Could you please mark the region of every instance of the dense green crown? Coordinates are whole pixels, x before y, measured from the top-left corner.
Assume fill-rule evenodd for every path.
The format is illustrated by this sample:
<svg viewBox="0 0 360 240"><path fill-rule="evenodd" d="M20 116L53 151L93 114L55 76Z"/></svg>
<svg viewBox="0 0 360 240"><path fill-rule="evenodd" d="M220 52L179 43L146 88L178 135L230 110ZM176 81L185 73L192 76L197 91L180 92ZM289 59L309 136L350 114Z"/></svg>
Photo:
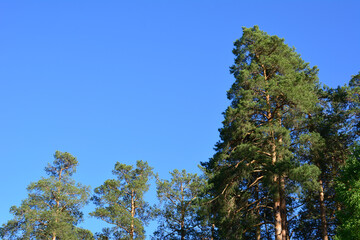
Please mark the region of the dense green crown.
<svg viewBox="0 0 360 240"><path fill-rule="evenodd" d="M228 98L232 101L225 113L224 127L220 131L220 136L222 141L217 144L217 151L223 153L221 159L227 159L229 153L235 151L234 146L242 152L240 145L255 141L260 145L269 132L274 130L285 137L283 141L290 140L286 139L287 131L293 131L300 129L304 116L313 110L317 102L317 97L315 92L317 83L317 71L316 67L310 68L308 64L303 61L294 49L286 45L283 40L275 36L271 36L261 31L256 26L252 28L243 28L243 37L234 43L235 47L233 51L236 57L234 65L229 69L236 79L228 93ZM261 135L260 139L257 135Z"/></svg>
<svg viewBox="0 0 360 240"><path fill-rule="evenodd" d="M270 36L256 27L250 28L243 28L243 37L234 43L235 64L230 69L236 80L228 92L228 98L233 101L224 114L225 118L220 134L221 140L216 146L217 153L206 165L209 170L224 166L228 166L239 163L238 169L254 160L263 161L270 161L269 155L271 143L277 144L284 160L290 157L289 146L293 141L298 139L297 135L301 132L306 117L315 107L317 103L316 88L318 83L316 67L310 68L308 64L303 61L294 49L286 45L283 40L275 36ZM281 138L281 142L277 141Z"/></svg>
<svg viewBox="0 0 360 240"><path fill-rule="evenodd" d="M336 240L360 240L360 222L359 218L360 214L360 146L358 145L354 147L352 154L350 154L345 164L342 168L336 182L336 194L337 199L341 205L337 212L338 224L339 226L337 230Z"/></svg>

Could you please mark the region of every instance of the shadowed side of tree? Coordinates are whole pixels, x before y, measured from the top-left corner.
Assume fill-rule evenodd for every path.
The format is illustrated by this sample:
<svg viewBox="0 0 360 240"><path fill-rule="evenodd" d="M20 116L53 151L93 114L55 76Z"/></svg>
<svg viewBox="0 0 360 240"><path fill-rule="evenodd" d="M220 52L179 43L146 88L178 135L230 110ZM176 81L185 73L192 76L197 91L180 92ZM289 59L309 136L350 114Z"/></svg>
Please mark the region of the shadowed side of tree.
<svg viewBox="0 0 360 240"><path fill-rule="evenodd" d="M334 184L340 168L344 163L350 151L350 147L356 139L355 122L353 121L354 113L351 109L351 103L348 97L352 95L348 86L344 86L333 89L325 87L318 91L320 102L317 109L308 120L307 127L309 130L309 135L302 137L303 146L297 152L297 157L303 161L316 166L321 170L318 180L319 188L314 191L306 191L302 196L300 201L303 205L297 219L294 236L298 239L320 239L327 240L335 234L336 224L335 212L338 207L335 198L335 191Z"/></svg>
<svg viewBox="0 0 360 240"><path fill-rule="evenodd" d="M342 168L339 176L336 182L336 197L338 201L341 206L338 210L336 214L339 221L335 240L356 240L360 239L360 172L360 146L358 142L358 145L354 147L353 152L349 156L344 167Z"/></svg>

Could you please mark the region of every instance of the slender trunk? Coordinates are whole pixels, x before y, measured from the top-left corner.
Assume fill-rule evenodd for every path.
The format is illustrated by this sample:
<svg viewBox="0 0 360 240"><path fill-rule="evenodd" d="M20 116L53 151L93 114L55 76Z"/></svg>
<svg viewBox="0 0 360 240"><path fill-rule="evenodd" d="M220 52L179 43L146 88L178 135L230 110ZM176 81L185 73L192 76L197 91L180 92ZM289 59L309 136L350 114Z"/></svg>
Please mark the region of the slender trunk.
<svg viewBox="0 0 360 240"><path fill-rule="evenodd" d="M282 240L289 240L290 238L288 234L287 227L287 216L286 201L285 182L285 176L281 175L279 177L279 190L280 204L281 224L282 232L281 230ZM279 127L282 127L282 121L280 112L277 112L277 115ZM281 147L283 144L283 138L281 134L278 138L278 142ZM278 157L280 161L282 161L282 157L280 153Z"/></svg>
<svg viewBox="0 0 360 240"><path fill-rule="evenodd" d="M134 192L134 190L132 190L131 195L131 218L130 235L130 239L133 240L134 238L134 225L135 209Z"/></svg>
<svg viewBox="0 0 360 240"><path fill-rule="evenodd" d="M323 183L321 179L319 180L320 190L319 198L320 202L320 207L321 221L321 225L322 239L324 240L328 240L327 224L326 213L326 208L324 200L324 194Z"/></svg>
<svg viewBox="0 0 360 240"><path fill-rule="evenodd" d="M287 216L286 205L285 186L285 179L282 175L280 178L280 184L279 188L280 192L280 207L281 217L282 235L282 239L284 240L288 240L290 239L288 234L287 227Z"/></svg>
<svg viewBox="0 0 360 240"><path fill-rule="evenodd" d="M274 210L275 230L275 240L282 240L282 231L281 220L280 203L279 178L278 174L274 174L273 179L273 186L276 186L273 199L274 203L274 207L273 212ZM277 161L277 153L275 136L273 130L270 134L272 138L271 149L272 166L273 165L275 165ZM270 95L268 94L266 95L267 111L267 117L269 124L272 120L271 106L270 99ZM266 73L266 70L264 65L262 65L263 68L265 81L268 82L268 77Z"/></svg>
<svg viewBox="0 0 360 240"><path fill-rule="evenodd" d="M180 229L181 235L181 240L185 240L185 232L186 234L185 227L184 223L185 221L185 213L186 209L185 208L184 197L183 190L184 192L183 185L181 182L181 196L182 194L181 203L181 231Z"/></svg>
<svg viewBox="0 0 360 240"><path fill-rule="evenodd" d="M58 179L59 187L57 187L57 196L54 196L54 198L56 205L56 211L55 222L57 226L58 221L58 217L60 206L60 200L57 198L59 198L61 193L61 190L60 185L61 187L62 174L63 168L61 168L58 173ZM53 234L52 240L56 240L56 231L54 231Z"/></svg>
<svg viewBox="0 0 360 240"><path fill-rule="evenodd" d="M259 204L260 206L259 197L259 191L258 186L257 184L255 191L255 197L257 202L258 200L258 203L256 205L256 214L258 218L258 223L260 223L261 219L260 215L260 211ZM261 227L259 224L256 228L256 240L260 240L261 238Z"/></svg>
<svg viewBox="0 0 360 240"><path fill-rule="evenodd" d="M282 230L281 219L280 204L279 189L277 189L277 193L275 193L274 202L274 209L275 227L275 239L278 240L282 240ZM275 183L273 184L279 184L277 183L278 181L277 176L274 176L273 182Z"/></svg>
<svg viewBox="0 0 360 240"><path fill-rule="evenodd" d="M274 209L275 231L275 240L282 240L282 227L281 223L282 223L281 219L280 204L280 196L279 179L279 175L275 173L273 177L273 186L276 186L273 199L274 203ZM277 161L277 153L275 135L273 131L271 133L272 140L271 147L271 151L272 165L275 165ZM270 96L268 95L267 94L266 99L268 107L268 111L267 115L268 121L272 121L272 115L270 109L271 109L270 100Z"/></svg>
<svg viewBox="0 0 360 240"><path fill-rule="evenodd" d="M184 227L184 221L182 221L181 224L181 240L185 240L185 232L186 234Z"/></svg>
<svg viewBox="0 0 360 240"><path fill-rule="evenodd" d="M275 239L278 240L282 240L282 225L280 207L280 197L279 180L279 176L276 174L274 174L273 181L274 186L276 186L276 191L274 194L274 209L275 229ZM276 148L275 143L272 147L272 163L275 164L276 162Z"/></svg>
<svg viewBox="0 0 360 240"><path fill-rule="evenodd" d="M275 226L275 239L278 240L282 240L282 228L281 221L280 204L280 199L278 195L278 193L275 194L274 203L274 208ZM277 180L277 176L275 176L274 179L274 184L276 184Z"/></svg>

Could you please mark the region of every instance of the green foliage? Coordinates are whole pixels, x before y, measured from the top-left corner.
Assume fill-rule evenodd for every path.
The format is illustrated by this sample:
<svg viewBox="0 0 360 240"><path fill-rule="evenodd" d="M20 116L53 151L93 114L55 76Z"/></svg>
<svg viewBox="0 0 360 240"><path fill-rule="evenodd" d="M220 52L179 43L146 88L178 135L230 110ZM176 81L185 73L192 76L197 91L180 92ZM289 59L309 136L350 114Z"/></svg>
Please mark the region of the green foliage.
<svg viewBox="0 0 360 240"><path fill-rule="evenodd" d="M339 221L339 226L337 232L336 239L343 240L356 240L360 239L360 145L356 145L353 152L346 161L345 166L341 170L340 175L337 179L336 184L336 196L337 200L341 203L341 209L337 213L337 217Z"/></svg>
<svg viewBox="0 0 360 240"><path fill-rule="evenodd" d="M354 121L355 128L354 129L357 133L358 137L360 134L360 72L356 75L352 76L352 77L349 83L350 91L350 95L349 93L348 99L350 103L350 109L354 116L351 121Z"/></svg>
<svg viewBox="0 0 360 240"><path fill-rule="evenodd" d="M76 228L76 239L81 240L95 240L95 239L92 232L86 229L80 228Z"/></svg>
<svg viewBox="0 0 360 240"><path fill-rule="evenodd" d="M175 170L169 174L172 176L171 181L158 179L157 184L157 194L160 201L164 206L160 212L159 221L160 225L155 233L154 232L155 239L171 240L180 239L210 239L211 232L208 225L203 225L202 222L197 219L197 210L200 208L198 199L200 193L203 189L205 185L205 180L196 174L186 173L185 169L181 171Z"/></svg>
<svg viewBox="0 0 360 240"><path fill-rule="evenodd" d="M97 207L90 215L102 220L111 225L111 228L105 228L102 233L97 234L99 239L143 239L145 238L143 225L148 221L151 216L151 209L148 204L143 198L145 192L147 192L149 188L149 178L153 175L152 168L145 162L141 161L137 161L135 169L132 165L127 165L117 162L113 171L113 174L118 178L106 180L102 186L95 188L95 194L91 199Z"/></svg>
<svg viewBox="0 0 360 240"><path fill-rule="evenodd" d="M354 114L350 110L349 95L351 95L348 86L333 88L324 87L318 89L318 97L320 101L317 108L307 120L307 127L309 133L301 137L300 141L302 145L296 152L298 158L310 165L318 167L321 171L317 180L320 188L318 190L310 189L304 191L300 201L303 206L299 213L294 230L294 236L298 239L316 239L321 238L326 232L329 236L333 235L336 228L335 213L337 206L335 199L335 195L334 182L340 168L343 164L349 153L349 147L353 142L355 137L353 129L355 124L351 119Z"/></svg>
<svg viewBox="0 0 360 240"><path fill-rule="evenodd" d="M314 191L318 191L319 189L318 176L319 176L321 172L319 168L315 165L303 164L304 165L291 169L291 170L289 174L289 177L297 182L301 184L301 189L303 192Z"/></svg>
<svg viewBox="0 0 360 240"><path fill-rule="evenodd" d="M91 239L92 235L88 230L80 229L75 226L82 221L83 215L80 210L87 202L89 195L89 188L75 182L71 177L75 172L78 164L77 159L70 154L56 151L53 164L48 165L45 170L50 177L42 179L29 185L27 189L29 191L28 198L22 201L20 207L12 206L10 212L14 215L14 219L11 220L0 229L0 236L4 239L84 239Z"/></svg>
<svg viewBox="0 0 360 240"><path fill-rule="evenodd" d="M273 208L274 202L281 198L291 206L291 199L286 195L292 192L297 179L290 179L292 172L299 171L303 173L310 170L305 174L315 180L318 173L314 168L305 166L295 158L294 150L299 144L299 138L303 134L307 117L315 108L317 101L316 89L317 83L317 67L310 68L291 47L285 44L284 40L261 31L256 26L252 28L243 28L243 36L234 43L235 64L229 69L236 79L228 93L231 104L224 113L225 118L220 133L221 141L216 144L216 155L207 163L203 163L209 175L211 188L210 193L214 199L213 203L216 210L216 224L223 239L253 239L262 232L264 236L269 236L269 232L273 232L274 212L268 210ZM291 214L294 209L288 208L286 213Z"/></svg>

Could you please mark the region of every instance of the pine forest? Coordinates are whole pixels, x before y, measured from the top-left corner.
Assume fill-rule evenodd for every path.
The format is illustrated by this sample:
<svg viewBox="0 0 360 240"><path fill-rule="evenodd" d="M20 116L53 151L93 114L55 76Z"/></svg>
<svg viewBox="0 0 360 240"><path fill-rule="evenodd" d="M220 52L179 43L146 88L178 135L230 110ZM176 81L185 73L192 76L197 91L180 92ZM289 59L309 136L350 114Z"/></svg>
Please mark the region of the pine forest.
<svg viewBox="0 0 360 240"><path fill-rule="evenodd" d="M353 73L347 84L332 89L319 82L318 68L303 60L293 47L288 46L283 39L265 32L256 27L243 28L242 37L235 41L233 50L234 62L230 69L234 82L226 94L230 104L224 111L222 126L219 130L219 139L214 148L216 154L198 162L202 174L189 173L185 170L169 169L171 178L163 179L145 159L129 165L114 161L111 179L105 179L101 186L86 186L74 180L78 163L77 158L68 152L55 151L54 160L45 167L45 175L27 186L27 196L19 205L11 207L12 218L1 225L0 232L1 239L50 239L54 240L81 239L108 239L139 240L143 239L182 240L286 240L294 239L305 240L360 240L360 73ZM103 228L101 233L79 227L86 217L95 218ZM149 191L151 182L156 184L157 203L147 202L143 195ZM154 232L146 232L145 227L151 221L157 221L157 227ZM85 215L82 208L93 203L93 211Z"/></svg>

